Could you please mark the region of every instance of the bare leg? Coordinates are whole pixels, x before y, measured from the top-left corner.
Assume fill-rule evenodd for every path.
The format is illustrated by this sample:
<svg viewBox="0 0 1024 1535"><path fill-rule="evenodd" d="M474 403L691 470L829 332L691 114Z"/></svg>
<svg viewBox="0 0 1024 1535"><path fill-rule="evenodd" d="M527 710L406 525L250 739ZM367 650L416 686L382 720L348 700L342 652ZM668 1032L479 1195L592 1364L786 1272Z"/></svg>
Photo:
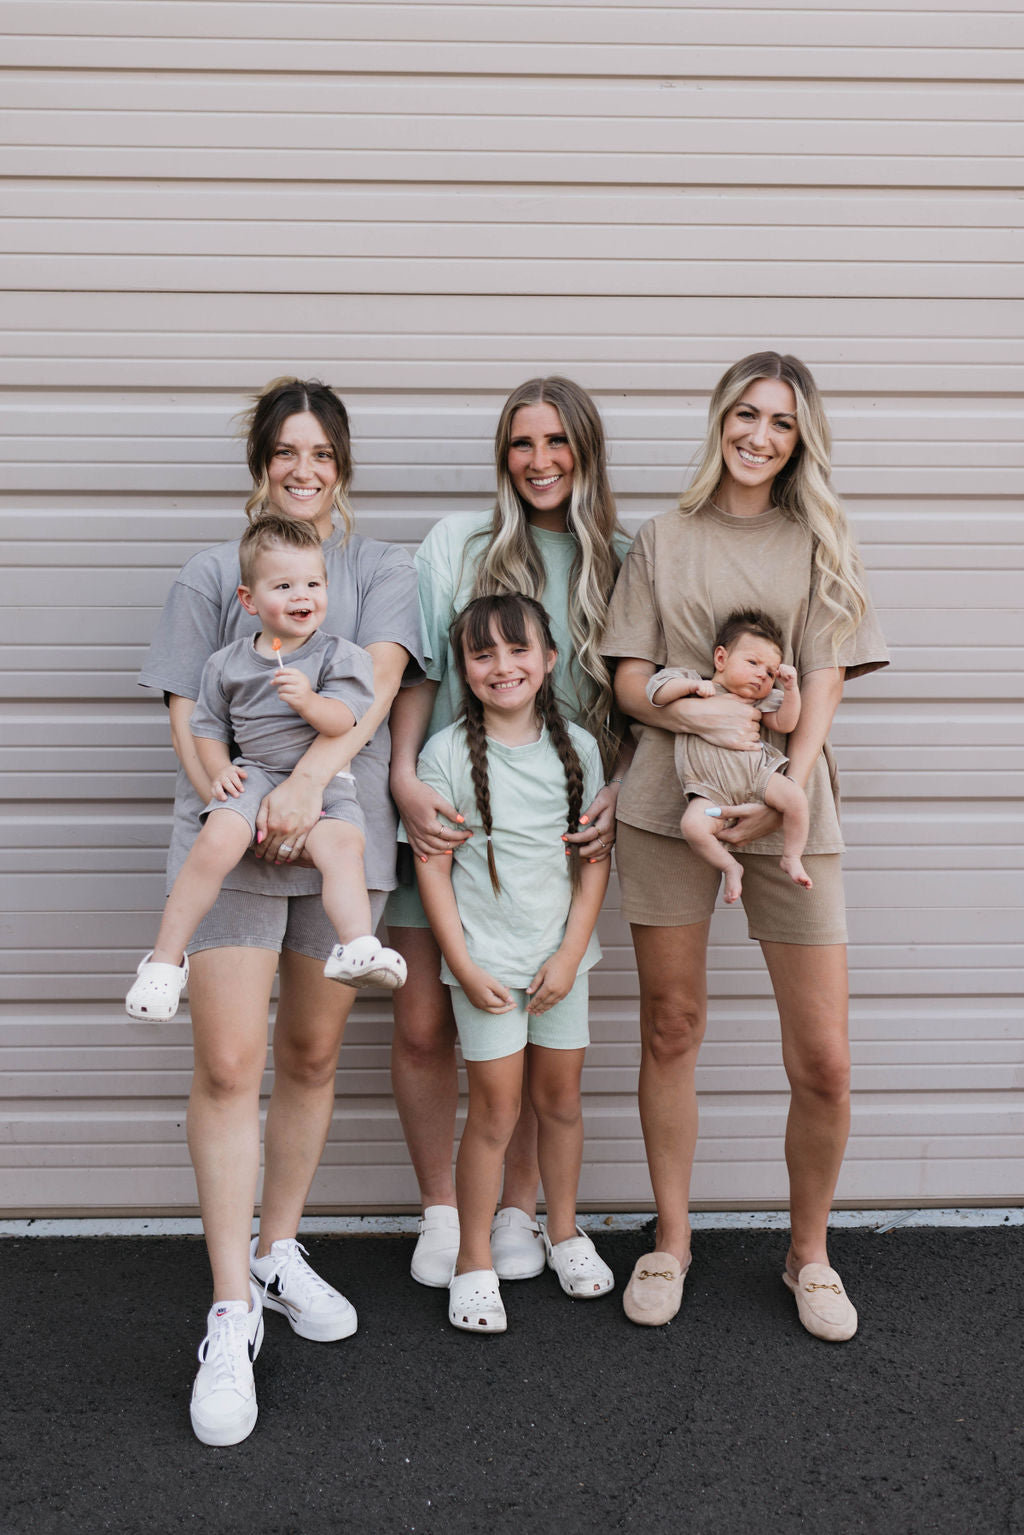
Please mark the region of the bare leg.
<svg viewBox="0 0 1024 1535"><path fill-rule="evenodd" d="M264 1257L275 1240L295 1237L308 1194L322 1156L333 1113L337 1062L345 1025L356 995L355 990L324 978L322 961L285 949L280 958L281 988L273 1039L275 1076L265 1129L265 1170L257 1254Z"/></svg>
<svg viewBox="0 0 1024 1535"><path fill-rule="evenodd" d="M786 1157L790 1180L791 1238L786 1267L795 1279L803 1265L814 1262L827 1263L827 1229L831 1204L849 1132L849 1054L847 1012L848 989L845 945L814 946L761 942L780 1014L784 1063L792 1092L786 1134Z"/></svg>
<svg viewBox="0 0 1024 1535"><path fill-rule="evenodd" d="M524 1075L520 1116L506 1152L501 1203L503 1207L511 1206L522 1210L532 1218L536 1215L538 1187L540 1176L538 1156L538 1121L530 1095L530 1051L526 1051L524 1059Z"/></svg>
<svg viewBox="0 0 1024 1535"><path fill-rule="evenodd" d="M765 795L765 803L783 815L784 852L779 864L794 882L808 889L813 888L813 883L802 863L802 856L806 847L809 829L809 813L807 797L800 785L777 772L770 777Z"/></svg>
<svg viewBox="0 0 1024 1535"><path fill-rule="evenodd" d="M152 955L153 961L181 966L188 942L219 896L223 880L241 859L251 842L252 836L248 822L235 811L213 811L205 822L176 879L167 900Z"/></svg>
<svg viewBox="0 0 1024 1535"><path fill-rule="evenodd" d="M549 1238L553 1245L576 1237L576 1208L583 1150L583 1126L580 1084L585 1050L559 1050L530 1044L527 1052L530 1059L529 1080L539 1127L539 1152L548 1213L547 1228Z"/></svg>
<svg viewBox="0 0 1024 1535"><path fill-rule="evenodd" d="M408 970L407 986L393 994L395 1025L391 1056L392 1087L407 1146L420 1189L423 1206L456 1205L452 1163L458 1095L458 1083L455 1052L456 1030L448 988L440 981L440 952L429 928L390 928L390 942L406 959Z"/></svg>
<svg viewBox="0 0 1024 1535"><path fill-rule="evenodd" d="M306 848L323 881L322 897L324 908L342 945L373 932L370 904L366 885L364 861L365 839L357 827L349 823L325 818L314 827L307 837Z"/></svg>
<svg viewBox="0 0 1024 1535"><path fill-rule="evenodd" d="M490 1229L497 1204L504 1153L519 1115L523 1059L522 1051L496 1060L466 1063L469 1080L469 1109L457 1160L457 1185L460 1228L460 1243L456 1273L491 1268Z"/></svg>
<svg viewBox="0 0 1024 1535"><path fill-rule="evenodd" d="M195 1065L188 1114L188 1143L195 1174L212 1275L214 1301L249 1300L249 1246L259 1166L259 1092L267 1055L267 1026L270 992L279 957L273 950L233 947L200 952L192 957L190 992L193 1026Z"/></svg>
<svg viewBox="0 0 1024 1535"><path fill-rule="evenodd" d="M725 876L724 900L732 905L741 895L743 867L714 833L711 820L705 813L712 801L697 797L690 800L681 822L681 830L686 841L696 854L713 867L722 871Z"/></svg>
<svg viewBox="0 0 1024 1535"><path fill-rule="evenodd" d="M440 952L429 928L390 928L389 940L408 962L408 980L404 989L393 994L395 1025L391 1057L392 1086L407 1146L418 1182L423 1207L456 1204L452 1167L458 1092L455 1044L457 1035L448 988L440 980ZM508 1147L502 1202L535 1214L539 1179L536 1117L526 1097L524 1081L521 1115Z"/></svg>
<svg viewBox="0 0 1024 1535"><path fill-rule="evenodd" d="M693 1074L706 1023L706 955L709 922L666 928L631 925L640 981L642 1058L640 1072L639 1107L652 1186L658 1212L656 1249L672 1253L685 1268L689 1260L690 1226L688 1213L689 1189L699 1119Z"/></svg>

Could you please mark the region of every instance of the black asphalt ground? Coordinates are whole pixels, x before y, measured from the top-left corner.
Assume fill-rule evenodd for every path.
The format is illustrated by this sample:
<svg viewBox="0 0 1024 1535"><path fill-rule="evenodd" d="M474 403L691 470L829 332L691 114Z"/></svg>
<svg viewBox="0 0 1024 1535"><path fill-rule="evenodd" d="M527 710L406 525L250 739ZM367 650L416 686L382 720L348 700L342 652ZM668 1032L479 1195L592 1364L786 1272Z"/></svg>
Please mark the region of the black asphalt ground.
<svg viewBox="0 0 1024 1535"><path fill-rule="evenodd" d="M323 1532L422 1532L426 1535L599 1535L620 1530L656 1535L1024 1535L1024 1226L971 1229L838 1230L831 1255L862 1315L861 1332L845 1346L820 1343L803 1333L779 1276L786 1236L777 1232L701 1232L680 1318L665 1329L639 1329L625 1321L618 1298L636 1257L650 1245L642 1232L598 1238L618 1277L615 1295L590 1303L568 1301L551 1275L504 1288L511 1329L497 1338L468 1337L447 1326L445 1292L425 1290L408 1279L411 1238L319 1238L309 1244L316 1267L346 1292L359 1309L360 1329L349 1341L323 1346L294 1337L284 1317L270 1313L257 1373L261 1417L251 1438L230 1450L202 1448L189 1431L188 1396L205 1319L208 1277L203 1246L197 1239L5 1239L0 1527L5 1535L79 1535L189 1531L255 1535L319 1535Z"/></svg>

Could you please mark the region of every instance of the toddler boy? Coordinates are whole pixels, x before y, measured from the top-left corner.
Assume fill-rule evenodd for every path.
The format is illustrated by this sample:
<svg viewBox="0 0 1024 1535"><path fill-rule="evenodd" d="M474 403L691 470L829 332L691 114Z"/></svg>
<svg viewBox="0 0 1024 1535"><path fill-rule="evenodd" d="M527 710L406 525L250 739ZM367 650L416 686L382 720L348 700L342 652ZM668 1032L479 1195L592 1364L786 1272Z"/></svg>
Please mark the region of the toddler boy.
<svg viewBox="0 0 1024 1535"><path fill-rule="evenodd" d="M313 525L272 513L257 518L240 541L238 598L247 612L260 618L260 633L241 638L211 656L203 670L198 701L189 722L198 757L211 783L212 798L202 813L203 825L169 895L155 946L140 964L125 1006L132 1017L158 1022L174 1017L188 974L187 945L199 923L217 900L223 880L251 845L261 800L288 776L317 735L342 737L374 701L372 660L359 646L321 631L327 608L327 578L319 537ZM322 819L308 834L304 848L323 880L323 904L340 940L325 965L325 976L355 986L374 984L395 988L405 983L405 961L374 938L363 864L363 820L350 773L339 773L325 789ZM233 739L240 753L232 760L228 746Z"/></svg>

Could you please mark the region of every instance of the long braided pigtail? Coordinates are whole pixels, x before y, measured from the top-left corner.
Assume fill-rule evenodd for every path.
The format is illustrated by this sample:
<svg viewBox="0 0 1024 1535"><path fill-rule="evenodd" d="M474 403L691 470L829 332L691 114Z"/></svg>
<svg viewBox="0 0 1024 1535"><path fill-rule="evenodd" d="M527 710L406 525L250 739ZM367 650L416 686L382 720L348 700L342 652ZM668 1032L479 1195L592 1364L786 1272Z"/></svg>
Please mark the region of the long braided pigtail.
<svg viewBox="0 0 1024 1535"><path fill-rule="evenodd" d="M562 764L566 780L568 808L568 832L573 833L579 830L580 816L583 806L583 770L565 721L558 708L550 674L537 696L538 712ZM581 873L578 848L570 844L570 876L573 893L579 888Z"/></svg>
<svg viewBox="0 0 1024 1535"><path fill-rule="evenodd" d="M500 895L501 887L496 867L492 837L492 815L487 764L486 737L482 704L467 688L464 712L464 723L477 811L486 837L487 863L492 888L495 895Z"/></svg>

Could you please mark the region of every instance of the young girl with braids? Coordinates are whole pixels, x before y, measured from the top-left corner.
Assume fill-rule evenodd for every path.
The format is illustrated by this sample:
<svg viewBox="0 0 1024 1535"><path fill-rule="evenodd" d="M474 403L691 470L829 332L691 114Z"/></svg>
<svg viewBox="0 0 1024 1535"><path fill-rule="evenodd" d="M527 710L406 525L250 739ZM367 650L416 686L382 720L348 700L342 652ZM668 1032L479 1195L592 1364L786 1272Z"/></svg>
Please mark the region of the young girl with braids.
<svg viewBox="0 0 1024 1535"><path fill-rule="evenodd" d="M594 929L608 880L609 862L584 855L569 840L603 781L599 747L586 732L562 719L551 676L558 658L546 613L533 598L512 594L475 599L451 626L451 642L463 691L461 717L427 742L418 762L418 775L449 803L465 806L464 839L457 849L431 854L416 864L423 903L442 956L442 977L450 992L469 1083L469 1110L456 1165L460 1243L449 1287L449 1320L463 1331L505 1331L506 1318L491 1252L491 1224L500 1188L505 1151L519 1117L526 1055L530 1096L537 1116L539 1164L547 1201L547 1222L542 1234L546 1259L567 1295L594 1299L613 1288L613 1275L576 1223L576 1200L583 1146L580 1080L589 1033L587 972L601 956Z"/></svg>
<svg viewBox="0 0 1024 1535"><path fill-rule="evenodd" d="M449 642L451 620L475 596L522 591L545 604L558 654L552 678L561 713L599 740L605 776L592 801L586 799L574 843L599 860L606 859L615 840L615 803L625 768L611 723L614 710L609 671L598 650L610 594L630 541L619 526L608 476L602 420L591 397L574 381L556 376L532 379L513 390L501 410L494 441L496 497L492 511L451 514L434 525L415 555L427 681L403 690L392 711L392 789L415 860L451 850L465 840L458 819L468 808L417 779L416 760L425 740L452 723L461 706L457 661ZM456 1029L446 988L440 981L440 956L409 869L407 880L389 898L386 914L391 943L408 962L409 983L394 1002L395 1026L391 1063L394 1094L420 1193L424 1213L411 1264L413 1279L427 1286L447 1287L460 1241L452 1167L458 1088L455 1052ZM502 1280L528 1279L543 1272L546 1254L535 1217L538 1185L535 1121L525 1092L522 1117L507 1151L501 1201L492 1232L494 1265Z"/></svg>

